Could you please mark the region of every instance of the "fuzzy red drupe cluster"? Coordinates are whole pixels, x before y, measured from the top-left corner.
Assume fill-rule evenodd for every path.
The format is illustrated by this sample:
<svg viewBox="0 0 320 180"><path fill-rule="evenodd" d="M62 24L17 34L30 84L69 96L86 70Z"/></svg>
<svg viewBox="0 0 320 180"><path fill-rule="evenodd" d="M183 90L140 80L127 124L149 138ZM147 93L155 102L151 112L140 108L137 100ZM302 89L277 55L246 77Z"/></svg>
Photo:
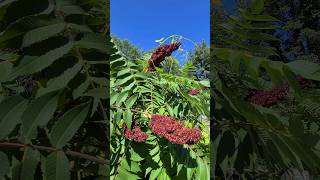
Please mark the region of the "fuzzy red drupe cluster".
<svg viewBox="0 0 320 180"><path fill-rule="evenodd" d="M287 82L286 81L283 85L276 87L270 90L251 90L251 91L247 97L247 101L252 103L255 104L267 107L277 104L280 101L285 97L289 89L289 83ZM297 78L298 85L299 83L300 88L304 89L312 87L312 81L299 76Z"/></svg>
<svg viewBox="0 0 320 180"><path fill-rule="evenodd" d="M148 134L145 133L141 131L140 127L138 125L134 125L132 128L132 130L128 129L125 125L124 130L124 136L128 139L138 142L143 142L148 138Z"/></svg>
<svg viewBox="0 0 320 180"><path fill-rule="evenodd" d="M280 101L286 96L288 89L289 86L288 83L286 83L282 85L271 89L272 90L252 90L247 98L247 101L252 103L255 104L267 107L270 106L277 104Z"/></svg>
<svg viewBox="0 0 320 180"><path fill-rule="evenodd" d="M174 118L162 115L152 115L151 117L151 121L149 125L151 129L154 133L159 135L170 141L171 143L176 144L193 144L198 143L201 137L201 133L200 129L196 128L188 128L184 127L181 123L177 122Z"/></svg>
<svg viewBox="0 0 320 180"><path fill-rule="evenodd" d="M200 90L196 89L190 89L188 93L190 95L196 95L200 93Z"/></svg>
<svg viewBox="0 0 320 180"><path fill-rule="evenodd" d="M155 53L154 51L149 61L148 62L148 71L155 71L155 67L160 67L160 64L165 58L166 57L171 55L173 51L177 50L181 44L180 42L174 42L176 43L162 45L156 49Z"/></svg>
<svg viewBox="0 0 320 180"><path fill-rule="evenodd" d="M312 87L312 81L304 78L300 76L298 76L297 79L301 89L304 89Z"/></svg>

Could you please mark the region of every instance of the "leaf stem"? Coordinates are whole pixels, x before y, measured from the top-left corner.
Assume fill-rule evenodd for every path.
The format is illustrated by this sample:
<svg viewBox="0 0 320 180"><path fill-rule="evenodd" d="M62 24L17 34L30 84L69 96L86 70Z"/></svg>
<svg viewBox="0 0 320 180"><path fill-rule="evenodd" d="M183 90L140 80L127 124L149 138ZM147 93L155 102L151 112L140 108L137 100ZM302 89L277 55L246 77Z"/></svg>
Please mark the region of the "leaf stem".
<svg viewBox="0 0 320 180"><path fill-rule="evenodd" d="M79 61L81 61L81 63L82 63L86 74L89 79L91 77L87 68L86 67L86 63L85 63L83 58L78 48L75 48L75 52L78 57ZM99 102L99 106L103 114L103 118L106 122L108 120L107 116L108 117L106 112L104 110L103 105L100 99ZM91 84L92 88L96 88L92 81L90 81L90 86Z"/></svg>

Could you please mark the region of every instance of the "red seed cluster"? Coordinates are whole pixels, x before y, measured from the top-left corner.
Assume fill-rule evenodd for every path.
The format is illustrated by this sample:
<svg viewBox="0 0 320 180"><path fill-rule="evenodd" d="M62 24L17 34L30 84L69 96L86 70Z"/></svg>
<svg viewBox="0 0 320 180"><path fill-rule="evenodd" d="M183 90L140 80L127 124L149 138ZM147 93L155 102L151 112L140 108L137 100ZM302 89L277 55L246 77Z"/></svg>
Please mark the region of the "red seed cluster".
<svg viewBox="0 0 320 180"><path fill-rule="evenodd" d="M297 79L301 89L304 89L312 87L312 81L307 79L302 78L304 77L298 76Z"/></svg>
<svg viewBox="0 0 320 180"><path fill-rule="evenodd" d="M128 129L125 125L124 130L124 136L128 139L138 142L144 142L148 137L148 135L146 133L142 132L139 126L135 125L134 125L132 129L133 130Z"/></svg>
<svg viewBox="0 0 320 180"><path fill-rule="evenodd" d="M252 103L255 104L267 107L277 104L280 101L286 96L288 89L289 86L288 83L286 83L282 85L274 88L270 90L252 90L247 98L247 101Z"/></svg>
<svg viewBox="0 0 320 180"><path fill-rule="evenodd" d="M155 67L160 67L160 63L164 60L166 56L170 56L171 55L173 51L177 50L181 44L180 42L175 42L177 43L167 44L163 45L157 48L156 50L152 55L149 61L148 62L148 71L155 71Z"/></svg>
<svg viewBox="0 0 320 180"><path fill-rule="evenodd" d="M267 107L271 106L276 104L284 98L287 93L289 89L289 84L290 83L286 82L284 84L278 87L276 87L270 90L251 90L251 91L247 97L246 100L249 102ZM312 81L304 78L300 76L298 76L297 79L299 85L301 89L304 89L312 87Z"/></svg>
<svg viewBox="0 0 320 180"><path fill-rule="evenodd" d="M200 129L196 128L188 128L184 127L181 123L177 122L174 118L166 116L160 115L152 115L150 124L149 125L151 129L154 133L159 135L170 141L171 143L176 144L193 144L198 143L201 137L201 133Z"/></svg>
<svg viewBox="0 0 320 180"><path fill-rule="evenodd" d="M193 89L189 90L188 94L191 95L196 95L200 93L201 92L197 89Z"/></svg>

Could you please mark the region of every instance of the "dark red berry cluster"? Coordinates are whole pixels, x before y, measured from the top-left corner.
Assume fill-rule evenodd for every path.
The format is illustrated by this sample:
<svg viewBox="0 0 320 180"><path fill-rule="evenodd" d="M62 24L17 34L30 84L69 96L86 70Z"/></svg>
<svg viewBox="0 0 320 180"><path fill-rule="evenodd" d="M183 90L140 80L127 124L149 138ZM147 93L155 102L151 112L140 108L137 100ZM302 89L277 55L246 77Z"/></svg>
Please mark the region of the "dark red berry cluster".
<svg viewBox="0 0 320 180"><path fill-rule="evenodd" d="M275 87L270 90L252 90L247 98L247 101L252 103L255 104L267 107L277 104L280 101L286 96L289 86L288 83L284 83L283 85L276 87Z"/></svg>
<svg viewBox="0 0 320 180"><path fill-rule="evenodd" d="M201 133L200 129L196 128L188 128L184 127L181 123L177 122L174 118L162 115L151 115L151 120L149 125L151 129L154 133L159 135L170 141L171 143L176 144L193 144L198 143L201 137Z"/></svg>
<svg viewBox="0 0 320 180"><path fill-rule="evenodd" d="M136 125L134 125L132 129L133 130L128 129L125 125L124 130L124 136L128 139L138 142L143 142L148 138L148 134L145 133L141 131L140 127Z"/></svg>
<svg viewBox="0 0 320 180"><path fill-rule="evenodd" d="M297 79L301 89L304 89L312 87L312 81L304 78L300 76L298 76Z"/></svg>
<svg viewBox="0 0 320 180"><path fill-rule="evenodd" d="M284 98L287 93L289 89L289 83L287 82L286 81L283 85L276 87L270 90L251 90L249 94L246 99L249 102L267 107L271 106L276 104ZM300 88L304 89L312 87L312 81L304 78L300 76L299 76L296 78L300 87Z"/></svg>
<svg viewBox="0 0 320 180"><path fill-rule="evenodd" d="M197 89L193 89L189 90L188 94L191 95L196 95L200 93L201 92Z"/></svg>
<svg viewBox="0 0 320 180"><path fill-rule="evenodd" d="M166 57L171 55L173 51L177 50L181 44L180 42L174 42L176 43L161 45L163 46L158 47L155 52L154 51L149 61L148 62L148 71L155 71L155 67L160 67L160 64L165 58Z"/></svg>

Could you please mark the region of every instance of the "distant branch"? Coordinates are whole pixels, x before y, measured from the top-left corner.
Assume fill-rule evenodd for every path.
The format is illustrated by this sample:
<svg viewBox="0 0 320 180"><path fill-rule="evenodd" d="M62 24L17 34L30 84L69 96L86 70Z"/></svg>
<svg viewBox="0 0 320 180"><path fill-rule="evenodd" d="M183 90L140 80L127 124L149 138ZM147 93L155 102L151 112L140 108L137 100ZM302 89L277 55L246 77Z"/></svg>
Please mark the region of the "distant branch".
<svg viewBox="0 0 320 180"><path fill-rule="evenodd" d="M0 142L0 148L24 148L28 146L32 148L36 149L40 151L49 151L47 152L59 151L59 150L52 147L43 146L35 145L29 145L18 143L4 142ZM66 154L71 156L86 159L95 162L99 164L105 164L109 165L110 163L110 161L108 160L101 159L90 155L77 152L68 150L65 151L65 155Z"/></svg>

